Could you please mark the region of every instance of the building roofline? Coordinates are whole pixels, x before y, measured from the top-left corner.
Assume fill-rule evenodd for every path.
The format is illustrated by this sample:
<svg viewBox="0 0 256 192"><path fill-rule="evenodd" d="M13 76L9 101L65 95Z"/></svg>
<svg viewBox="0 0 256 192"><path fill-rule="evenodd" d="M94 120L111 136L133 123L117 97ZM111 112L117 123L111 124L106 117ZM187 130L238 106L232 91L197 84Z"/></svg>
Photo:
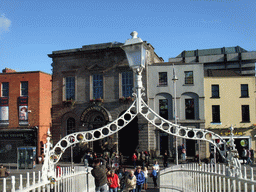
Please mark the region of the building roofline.
<svg viewBox="0 0 256 192"><path fill-rule="evenodd" d="M21 74L24 73L22 74L27 73L42 73L52 76L51 74L41 71L30 71L16 72L18 71L14 72L2 73L0 73L0 75L16 74Z"/></svg>

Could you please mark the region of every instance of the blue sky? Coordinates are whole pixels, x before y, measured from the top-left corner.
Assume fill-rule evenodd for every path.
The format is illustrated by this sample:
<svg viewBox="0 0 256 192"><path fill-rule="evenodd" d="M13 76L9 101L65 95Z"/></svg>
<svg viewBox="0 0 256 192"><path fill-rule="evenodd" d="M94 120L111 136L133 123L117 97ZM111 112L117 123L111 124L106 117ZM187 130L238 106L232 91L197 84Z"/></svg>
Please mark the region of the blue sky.
<svg viewBox="0 0 256 192"><path fill-rule="evenodd" d="M123 42L130 37L130 33L134 30L138 32L141 39L147 41L153 45L156 53L166 61L171 57L174 57L184 50L189 50L213 48L237 46L238 45L249 51L256 51L256 0L157 0L132 0L128 1L112 0L95 0L91 1L85 0L63 0L59 1L49 0L2 0L0 3L0 71L6 67L14 69L17 71L40 71L51 73L51 59L46 55L58 50L79 48L84 45L111 42L115 41L119 42Z"/></svg>

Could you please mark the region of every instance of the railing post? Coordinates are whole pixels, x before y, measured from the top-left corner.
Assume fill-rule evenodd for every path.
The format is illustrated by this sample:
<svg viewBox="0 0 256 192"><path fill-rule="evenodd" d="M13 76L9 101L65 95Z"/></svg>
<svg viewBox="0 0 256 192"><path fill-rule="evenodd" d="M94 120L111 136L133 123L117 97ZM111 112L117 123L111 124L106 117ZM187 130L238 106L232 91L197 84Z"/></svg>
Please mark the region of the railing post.
<svg viewBox="0 0 256 192"><path fill-rule="evenodd" d="M247 179L247 171L245 165L244 168L244 179ZM247 191L247 183L245 181L244 186L244 190Z"/></svg>
<svg viewBox="0 0 256 192"><path fill-rule="evenodd" d="M251 181L255 181L254 180L253 168L251 166ZM254 185L252 183L251 187L251 191L254 192Z"/></svg>
<svg viewBox="0 0 256 192"><path fill-rule="evenodd" d="M4 178L3 181L3 192L6 192L6 178Z"/></svg>
<svg viewBox="0 0 256 192"><path fill-rule="evenodd" d="M23 177L21 173L20 176L20 184L19 189L22 190L23 188Z"/></svg>
<svg viewBox="0 0 256 192"><path fill-rule="evenodd" d="M29 172L27 172L27 181L26 186L28 189L29 185Z"/></svg>
<svg viewBox="0 0 256 192"><path fill-rule="evenodd" d="M11 181L12 187L11 188L11 192L15 192L15 176L11 176Z"/></svg>

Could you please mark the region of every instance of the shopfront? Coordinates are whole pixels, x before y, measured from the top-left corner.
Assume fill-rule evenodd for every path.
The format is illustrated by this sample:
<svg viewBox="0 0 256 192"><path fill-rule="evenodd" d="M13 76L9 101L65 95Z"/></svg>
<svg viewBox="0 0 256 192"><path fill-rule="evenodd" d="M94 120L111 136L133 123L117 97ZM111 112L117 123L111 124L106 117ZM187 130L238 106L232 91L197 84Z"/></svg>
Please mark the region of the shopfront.
<svg viewBox="0 0 256 192"><path fill-rule="evenodd" d="M17 148L21 146L37 146L37 131L34 129L26 129L22 130L15 129L11 130L1 130L0 133L0 162L5 163L16 163L17 161Z"/></svg>

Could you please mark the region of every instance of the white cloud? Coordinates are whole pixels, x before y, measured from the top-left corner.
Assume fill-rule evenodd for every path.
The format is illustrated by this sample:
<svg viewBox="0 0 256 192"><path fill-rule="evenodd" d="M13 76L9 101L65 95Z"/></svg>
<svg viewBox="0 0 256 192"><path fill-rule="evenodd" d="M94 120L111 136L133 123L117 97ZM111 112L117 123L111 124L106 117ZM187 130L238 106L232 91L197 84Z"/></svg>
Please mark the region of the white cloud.
<svg viewBox="0 0 256 192"><path fill-rule="evenodd" d="M9 20L9 19L4 16L6 15L1 15L0 18L0 32L3 31L9 31L9 29L11 25L11 20Z"/></svg>

